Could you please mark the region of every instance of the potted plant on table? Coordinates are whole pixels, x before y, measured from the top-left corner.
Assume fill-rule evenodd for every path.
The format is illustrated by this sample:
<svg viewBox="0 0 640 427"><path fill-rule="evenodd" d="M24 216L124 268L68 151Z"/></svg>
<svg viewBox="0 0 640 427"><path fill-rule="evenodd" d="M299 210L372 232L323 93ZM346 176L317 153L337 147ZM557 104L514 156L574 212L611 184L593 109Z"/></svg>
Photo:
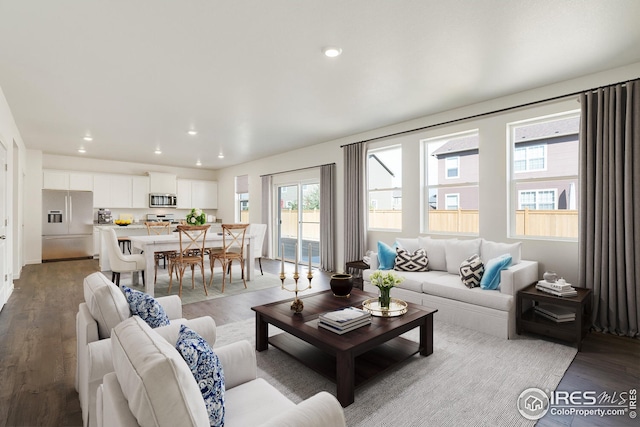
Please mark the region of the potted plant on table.
<svg viewBox="0 0 640 427"><path fill-rule="evenodd" d="M390 293L391 288L396 286L405 280L404 278L396 274L392 271L385 272L380 270L375 270L370 276L371 283L379 288L379 304L382 309L389 309L391 300Z"/></svg>
<svg viewBox="0 0 640 427"><path fill-rule="evenodd" d="M200 209L196 208L192 208L190 213L186 215L186 221L188 225L196 226L199 225L204 225L206 221L206 216L204 212Z"/></svg>

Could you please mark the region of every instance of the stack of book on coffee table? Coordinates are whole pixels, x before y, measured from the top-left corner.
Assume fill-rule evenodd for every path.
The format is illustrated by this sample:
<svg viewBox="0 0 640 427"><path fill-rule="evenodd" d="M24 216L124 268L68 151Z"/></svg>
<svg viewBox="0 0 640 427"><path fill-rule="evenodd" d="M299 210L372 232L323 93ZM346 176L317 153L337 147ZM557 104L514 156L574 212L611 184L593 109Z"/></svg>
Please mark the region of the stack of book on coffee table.
<svg viewBox="0 0 640 427"><path fill-rule="evenodd" d="M575 312L569 309L562 307L550 304L540 304L536 305L534 309L536 313L546 318L559 323L562 322L569 322L575 320L576 314Z"/></svg>
<svg viewBox="0 0 640 427"><path fill-rule="evenodd" d="M342 334L353 330L371 323L371 314L361 309L354 307L347 307L341 309L321 314L319 316L318 326L338 334Z"/></svg>
<svg viewBox="0 0 640 427"><path fill-rule="evenodd" d="M555 282L549 282L545 280L540 280L536 285L536 289L556 296L565 297L577 296L577 292L570 284L560 280Z"/></svg>

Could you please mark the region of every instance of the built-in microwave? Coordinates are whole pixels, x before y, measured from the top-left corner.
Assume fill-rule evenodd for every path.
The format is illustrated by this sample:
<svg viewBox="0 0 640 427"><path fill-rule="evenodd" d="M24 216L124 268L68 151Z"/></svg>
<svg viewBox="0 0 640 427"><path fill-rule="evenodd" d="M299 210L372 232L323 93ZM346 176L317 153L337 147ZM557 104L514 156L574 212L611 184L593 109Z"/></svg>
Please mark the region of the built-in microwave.
<svg viewBox="0 0 640 427"><path fill-rule="evenodd" d="M162 194L150 193L149 196L149 207L152 208L164 207L175 208L177 207L177 196L174 194Z"/></svg>

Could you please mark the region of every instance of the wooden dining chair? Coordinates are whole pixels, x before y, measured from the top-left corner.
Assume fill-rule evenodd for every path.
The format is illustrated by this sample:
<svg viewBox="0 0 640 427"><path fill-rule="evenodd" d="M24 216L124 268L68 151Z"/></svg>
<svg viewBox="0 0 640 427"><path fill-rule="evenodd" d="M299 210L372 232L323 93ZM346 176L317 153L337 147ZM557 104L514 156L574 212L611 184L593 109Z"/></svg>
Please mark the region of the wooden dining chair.
<svg viewBox="0 0 640 427"><path fill-rule="evenodd" d="M169 235L172 233L171 228L171 222L143 222L147 228L148 235ZM166 268L169 259L177 254L177 251L173 250L168 250L166 251L162 251L154 252L154 284L156 284L157 277L157 273L160 261L163 261L164 268Z"/></svg>
<svg viewBox="0 0 640 427"><path fill-rule="evenodd" d="M179 276L179 296L181 297L183 278L186 268L190 266L192 273L192 289L195 289L195 282L194 275L195 266L199 266L202 273L205 295L208 295L207 286L205 279L204 262L204 250L206 235L210 225L194 226L190 226L178 225L180 250L177 254L169 259L169 275L170 275L168 292L171 292L173 273L175 270Z"/></svg>
<svg viewBox="0 0 640 427"><path fill-rule="evenodd" d="M244 255L245 237L249 224L222 224L223 244L222 250L209 252L211 275L209 286L213 281L215 261L219 261L222 266L222 283L221 292L224 292L226 274L229 273L229 281L233 280L230 267L232 262L236 260L239 261L242 272L242 278L245 289L247 286L245 276L245 260Z"/></svg>

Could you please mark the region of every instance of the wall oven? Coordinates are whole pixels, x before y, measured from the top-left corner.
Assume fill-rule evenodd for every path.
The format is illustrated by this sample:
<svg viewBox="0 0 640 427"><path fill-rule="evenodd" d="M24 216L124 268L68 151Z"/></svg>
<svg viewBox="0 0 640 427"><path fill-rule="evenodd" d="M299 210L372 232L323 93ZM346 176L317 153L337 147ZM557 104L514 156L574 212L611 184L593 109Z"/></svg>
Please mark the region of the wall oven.
<svg viewBox="0 0 640 427"><path fill-rule="evenodd" d="M173 208L177 208L177 196L174 194L164 194L151 193L149 196L149 208L161 208L159 207L167 208L165 207Z"/></svg>

